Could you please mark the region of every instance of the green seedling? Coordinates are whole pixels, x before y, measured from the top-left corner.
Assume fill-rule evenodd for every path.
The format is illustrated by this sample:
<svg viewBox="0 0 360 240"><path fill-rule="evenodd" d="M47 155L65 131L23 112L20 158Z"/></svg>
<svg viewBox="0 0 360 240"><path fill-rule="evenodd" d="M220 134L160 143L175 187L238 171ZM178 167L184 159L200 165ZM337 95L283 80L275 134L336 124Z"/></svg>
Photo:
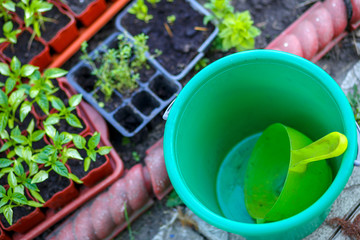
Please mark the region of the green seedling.
<svg viewBox="0 0 360 240"><path fill-rule="evenodd" d="M160 0L147 0L152 6L154 9L156 6L156 4L160 2Z"/></svg>
<svg viewBox="0 0 360 240"><path fill-rule="evenodd" d="M135 151L133 151L132 154L133 159L137 162L140 162L140 158L139 154Z"/></svg>
<svg viewBox="0 0 360 240"><path fill-rule="evenodd" d="M41 35L41 30L45 28L45 22L54 22L54 20L50 18L43 16L43 12L44 13L51 10L53 6L53 4L43 0L22 0L16 5L23 9L25 14L24 17L25 26L28 27L32 26L33 32L33 33L29 42L28 48L30 48L32 42L35 37L36 36L40 37Z"/></svg>
<svg viewBox="0 0 360 240"><path fill-rule="evenodd" d="M356 83L347 95L349 101L353 111L355 118L355 119L359 125L360 123L360 94L358 90L358 85L357 87Z"/></svg>
<svg viewBox="0 0 360 240"><path fill-rule="evenodd" d="M105 146L98 147L98 146L100 142L100 133L96 132L95 132L92 137L91 136L87 143L85 138L79 135L73 135L73 142L76 148L80 149L84 149L86 151L87 155L84 160L84 171L88 171L91 161L96 161L96 154L103 155L109 154L110 150L111 152L111 147Z"/></svg>
<svg viewBox="0 0 360 240"><path fill-rule="evenodd" d="M200 59L196 65L195 64L194 70L197 71L198 71L204 68L209 64L210 60L210 59L205 57L201 59Z"/></svg>
<svg viewBox="0 0 360 240"><path fill-rule="evenodd" d="M9 11L11 12L15 12L16 3L10 0L0 0L0 18L3 18L5 22L8 21L12 18L10 14L9 15Z"/></svg>
<svg viewBox="0 0 360 240"><path fill-rule="evenodd" d="M9 97L1 90L0 91L0 132L4 131L6 127L13 129L15 125L15 122L19 120L17 119L16 118L16 112L20 104L24 101L26 97L25 90L23 89L19 89L12 92Z"/></svg>
<svg viewBox="0 0 360 240"><path fill-rule="evenodd" d="M8 77L5 83L5 93L8 94L12 91L17 84L21 86L18 87L21 88L22 84L23 84L22 79L25 78L29 78L35 71L39 69L38 67L27 64L21 66L21 62L19 60L15 55L8 66L6 63L0 63L0 74L4 76Z"/></svg>
<svg viewBox="0 0 360 240"><path fill-rule="evenodd" d="M138 19L143 21L147 23L154 17L148 13L148 8L145 3L144 0L139 0L127 11L131 14L134 14Z"/></svg>
<svg viewBox="0 0 360 240"><path fill-rule="evenodd" d="M13 221L13 208L22 206L27 205L33 207L40 207L43 205L41 204L31 200L27 200L27 199L24 194L10 187L7 191L3 186L0 185L0 214L4 215L9 225L12 225Z"/></svg>
<svg viewBox="0 0 360 240"><path fill-rule="evenodd" d="M216 43L221 43L219 47L223 51L227 51L235 47L237 51L241 51L254 48L255 41L254 39L261 33L259 29L254 26L249 11L239 12L234 12L234 8L231 6L231 2L228 0L211 0L210 2L205 4L205 7L211 10L213 14L208 16L204 16L204 22L206 25L209 21L213 21L217 25L219 29L219 33L218 38L221 40Z"/></svg>
<svg viewBox="0 0 360 240"><path fill-rule="evenodd" d="M172 25L176 20L176 16L174 15L169 15L171 16L167 16L167 23L171 24Z"/></svg>
<svg viewBox="0 0 360 240"><path fill-rule="evenodd" d="M129 41L123 34L118 36L118 49L106 49L106 52L102 55L96 54L94 59L89 56L86 50L87 46L86 42L83 43L81 48L83 53L81 59L87 61L92 68L92 74L96 76L97 80L95 84L95 88L100 87L101 92L105 95L105 102L109 100L113 93L114 89L125 95L135 90L138 86L137 81L139 78L139 71L144 67L148 68L149 67L146 61L146 55L145 55L149 48L147 45L147 41L148 37L144 34L135 35L133 42ZM100 66L96 66L96 61L101 63Z"/></svg>
<svg viewBox="0 0 360 240"><path fill-rule="evenodd" d="M174 189L169 195L167 200L166 202L166 206L169 207L176 207L184 203L182 201Z"/></svg>
<svg viewBox="0 0 360 240"><path fill-rule="evenodd" d="M2 38L0 38L0 44L6 42L8 42L12 44L16 44L17 42L17 35L22 31L19 29L13 30L13 24L10 20L3 25L3 33L4 37Z"/></svg>

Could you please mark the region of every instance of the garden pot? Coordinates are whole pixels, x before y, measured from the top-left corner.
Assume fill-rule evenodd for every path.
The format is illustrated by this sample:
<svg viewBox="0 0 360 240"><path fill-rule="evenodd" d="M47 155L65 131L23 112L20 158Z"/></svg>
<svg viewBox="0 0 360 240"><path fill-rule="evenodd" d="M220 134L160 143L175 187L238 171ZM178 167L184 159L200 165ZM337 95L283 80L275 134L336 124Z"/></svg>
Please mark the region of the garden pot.
<svg viewBox="0 0 360 240"><path fill-rule="evenodd" d="M84 2L77 5L75 1L65 1L59 2L68 11L79 21L86 27L90 26L106 9L107 7L105 0L94 0L89 2L91 2L92 3L88 3Z"/></svg>
<svg viewBox="0 0 360 240"><path fill-rule="evenodd" d="M60 181L50 183L51 174L55 175L57 176L53 178L57 178L60 175L58 175L52 171L49 174L49 178L45 181L49 184L44 187L42 187L42 183L37 184L39 189L40 189L40 193L44 199L45 201L43 207L47 207L55 210L60 208L64 206L74 200L79 194L79 192L76 187L73 181L69 179L69 182L67 186L62 190L58 191L55 193L49 193L49 199L46 199L41 193L46 189L47 190L49 189L51 185L59 185ZM62 181L66 180L66 178L62 177L61 176ZM66 166L69 171L70 173L70 167Z"/></svg>
<svg viewBox="0 0 360 240"><path fill-rule="evenodd" d="M41 210L40 208L33 208L33 210L26 215L22 217L15 222L10 226L5 226L3 222L1 220L0 222L1 228L7 231L12 231L20 233L24 233L31 229L32 228L45 219L45 215L44 214ZM26 194L31 200L36 201L30 194L26 191ZM14 211L14 217L16 216L15 209ZM25 208L23 207L17 207L20 208Z"/></svg>
<svg viewBox="0 0 360 240"><path fill-rule="evenodd" d="M196 214L207 222L223 230L238 234L249 239L302 239L322 224L330 210L332 204L340 193L351 175L357 152L357 134L354 116L346 97L335 81L319 67L305 59L294 55L278 51L266 50L255 50L234 54L223 58L211 64L194 76L179 95L171 108L165 128L164 141L164 154L166 167L171 181L176 191L187 206ZM322 196L309 207L297 214L284 220L263 224L256 224L246 211L243 192L244 176L248 158L260 134L270 125L278 122L298 130L313 140L318 139L330 132L337 131L343 133L348 139L348 148L343 155L327 160L334 177L332 183ZM247 147L242 155L236 155L244 143ZM234 161L227 162L225 159L235 154ZM236 173L236 178L225 178L232 175Z"/></svg>
<svg viewBox="0 0 360 240"><path fill-rule="evenodd" d="M88 171L84 173L84 164L83 160L71 159L68 160L67 163L72 173L79 177L82 182L83 180L83 185L87 187L91 187L112 173L113 169L112 165L107 155L103 156L101 156L97 154L97 161L95 162L91 161L91 163ZM83 152L83 150L79 150L80 155L84 158L85 155L86 157L86 152ZM93 135L88 133L84 136L87 140ZM100 147L104 144L100 143ZM68 146L73 148L73 145Z"/></svg>
<svg viewBox="0 0 360 240"><path fill-rule="evenodd" d="M55 23L47 22L45 24L45 30L42 34L43 39L48 42L49 46L53 48L57 53L60 53L66 48L78 37L79 33L74 16L70 15L65 11L54 1L54 6L52 10L44 14L47 17L55 19L59 22ZM49 29L53 29L50 31L56 31L58 28L62 28L55 33L48 36Z"/></svg>
<svg viewBox="0 0 360 240"><path fill-rule="evenodd" d="M35 37L31 45L30 51L28 48L28 42L31 36L32 30L25 27L22 32L18 36L18 40L16 44L12 48L10 44L6 42L6 46L1 50L6 60L10 63L12 56L17 56L22 64L29 64L37 66L41 69L40 70L44 69L51 61L50 51L48 45L41 38Z"/></svg>
<svg viewBox="0 0 360 240"><path fill-rule="evenodd" d="M123 135L129 137L133 136L137 133L174 99L176 94L180 91L181 87L180 83L169 80L158 71L154 70L151 74L146 73L144 78L140 77L138 83L139 87L128 97L121 94L115 89L110 101L114 104L105 104L105 108L99 107L98 100L95 95L101 96L100 88L94 89L96 77L91 74L92 69L86 62L81 61L68 72L67 79L69 82L99 113ZM101 52L104 45L111 46L115 43L119 33L114 33L107 38L100 46L90 53L90 56L94 56L96 51Z"/></svg>
<svg viewBox="0 0 360 240"><path fill-rule="evenodd" d="M136 2L128 6L125 10L120 13L116 19L116 27L121 31L126 33L131 36L134 36L141 33L145 33L149 36L148 43L151 55L157 49L163 52L161 55L155 58L149 58L149 61L167 77L172 80L180 80L189 72L204 55L208 47L218 33L218 29L210 23L205 26L203 23L204 16L210 14L207 10L194 0L182 0L174 2L163 0L156 4L156 7L145 1L150 13L154 18L147 23L136 18L135 15L128 13L129 10ZM175 15L177 20L172 24L166 23L166 16ZM172 33L171 37L168 31L164 27L164 23L170 28ZM195 30L196 26L207 30L201 31Z"/></svg>

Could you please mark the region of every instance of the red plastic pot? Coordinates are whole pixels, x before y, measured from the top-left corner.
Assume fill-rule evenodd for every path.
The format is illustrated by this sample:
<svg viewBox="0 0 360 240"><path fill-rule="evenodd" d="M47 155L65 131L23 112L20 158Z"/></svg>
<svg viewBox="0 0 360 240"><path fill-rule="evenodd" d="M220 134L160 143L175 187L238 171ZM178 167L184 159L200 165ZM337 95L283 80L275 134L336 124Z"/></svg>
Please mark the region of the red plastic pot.
<svg viewBox="0 0 360 240"><path fill-rule="evenodd" d="M37 37L35 37L34 41L36 41L42 44L44 48L43 49L42 51L35 56L30 60L29 59L28 64L34 65L37 66L42 70L49 65L52 60L50 53L49 47L47 43L42 39ZM11 60L12 59L3 52L8 48L11 47L11 44L7 42L1 51L6 61L10 62ZM25 31L30 33L30 35L32 34L32 30L28 28L23 28L22 31L17 37L19 40L19 38Z"/></svg>
<svg viewBox="0 0 360 240"><path fill-rule="evenodd" d="M11 238L4 232L6 231L2 231L4 230L0 228L0 239L3 240L11 240Z"/></svg>
<svg viewBox="0 0 360 240"><path fill-rule="evenodd" d="M0 220L0 224L1 228L7 231L12 231L20 233L24 233L26 232L41 222L45 219L45 215L44 214L40 209L41 208L35 208L31 213L21 218L14 223L10 226L6 228ZM26 194L31 200L36 201L30 194L26 191ZM9 186L5 187L7 189L8 187Z"/></svg>
<svg viewBox="0 0 360 240"><path fill-rule="evenodd" d="M70 22L55 35L48 43L57 53L60 53L67 47L78 37L79 33L79 31L76 25L76 21L73 15L70 14L64 10L63 9L59 4L54 2L54 6L57 7L60 12L65 15L70 19Z"/></svg>
<svg viewBox="0 0 360 240"><path fill-rule="evenodd" d="M106 155L105 154L106 161L100 166L88 172L86 176L82 177L81 180L83 181L83 185L87 187L91 187L95 185L97 183L102 180L107 176L108 176L113 172L113 168L110 161L109 157ZM84 136L85 138L93 135L89 133ZM100 143L98 147L105 145L100 142ZM72 145L68 146L70 147L74 146ZM70 168L72 167L68 164Z"/></svg>
<svg viewBox="0 0 360 240"><path fill-rule="evenodd" d="M70 183L66 188L61 191L60 191L55 194L48 200L44 203L43 207L47 207L53 209L58 209L64 206L75 199L79 194L79 192L76 187L73 181L69 179ZM70 172L70 169L67 165L67 167Z"/></svg>
<svg viewBox="0 0 360 240"><path fill-rule="evenodd" d="M68 5L64 3L59 3L68 11L79 21L86 27L90 26L106 9L107 7L105 0L94 0L93 2L89 4L85 10L82 13L78 14L74 13L74 11Z"/></svg>

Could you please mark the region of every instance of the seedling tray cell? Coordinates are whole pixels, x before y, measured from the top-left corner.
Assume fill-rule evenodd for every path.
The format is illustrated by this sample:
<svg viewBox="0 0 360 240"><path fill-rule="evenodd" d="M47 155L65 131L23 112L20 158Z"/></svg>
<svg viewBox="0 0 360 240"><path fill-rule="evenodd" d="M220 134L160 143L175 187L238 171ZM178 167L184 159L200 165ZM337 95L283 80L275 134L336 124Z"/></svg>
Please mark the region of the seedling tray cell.
<svg viewBox="0 0 360 240"><path fill-rule="evenodd" d="M182 87L180 83L169 79L163 75L161 71L155 69L154 72L147 81L140 78L138 82L139 87L128 97L123 96L122 94L115 90L111 100L111 104L104 103L103 107L99 106L99 102L103 97L99 88L94 88L92 82L96 82L96 77L91 74L91 66L84 61L79 61L69 72L67 76L68 81L100 114L124 136L131 137L137 133L174 99L177 93L179 93ZM90 53L90 57L95 58L96 53L102 54L106 46L113 47L120 32L118 32L111 35L99 46ZM80 81L78 77L84 74L86 81ZM154 63L149 59L150 66ZM153 65L152 67L158 67Z"/></svg>

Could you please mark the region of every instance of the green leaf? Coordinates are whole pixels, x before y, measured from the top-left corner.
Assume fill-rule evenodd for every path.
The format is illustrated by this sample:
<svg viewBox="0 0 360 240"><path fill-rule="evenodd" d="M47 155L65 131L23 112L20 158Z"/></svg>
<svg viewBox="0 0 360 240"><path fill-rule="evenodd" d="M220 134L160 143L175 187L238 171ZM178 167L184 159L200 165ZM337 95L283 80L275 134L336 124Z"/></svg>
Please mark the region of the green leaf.
<svg viewBox="0 0 360 240"><path fill-rule="evenodd" d="M27 205L33 207L38 208L43 206L43 204L42 204L31 200L27 202Z"/></svg>
<svg viewBox="0 0 360 240"><path fill-rule="evenodd" d="M25 175L24 168L20 162L16 160L15 159L14 166L14 171L17 176L21 176Z"/></svg>
<svg viewBox="0 0 360 240"><path fill-rule="evenodd" d="M5 158L0 158L0 168L4 168L9 166L14 162L10 160Z"/></svg>
<svg viewBox="0 0 360 240"><path fill-rule="evenodd" d="M5 93L1 90L0 91L0 106L7 107L8 105L8 99Z"/></svg>
<svg viewBox="0 0 360 240"><path fill-rule="evenodd" d="M39 183L43 182L47 179L48 179L49 176L47 172L43 170L39 171L37 174L36 173L32 179L31 183L33 184L34 183Z"/></svg>
<svg viewBox="0 0 360 240"><path fill-rule="evenodd" d="M38 164L34 163L36 162L31 161L29 165L29 175L30 177L34 175L38 172Z"/></svg>
<svg viewBox="0 0 360 240"><path fill-rule="evenodd" d="M52 139L54 139L56 133L56 129L51 125L44 125L45 132L47 135L48 136Z"/></svg>
<svg viewBox="0 0 360 240"><path fill-rule="evenodd" d="M73 148L70 148L66 150L66 153L65 153L68 158L71 158L81 160L83 159L77 150Z"/></svg>
<svg viewBox="0 0 360 240"><path fill-rule="evenodd" d="M5 63L0 63L0 74L6 76L10 76L11 72L9 66Z"/></svg>
<svg viewBox="0 0 360 240"><path fill-rule="evenodd" d="M84 161L84 171L87 172L90 166L91 160L89 157L86 157Z"/></svg>
<svg viewBox="0 0 360 240"><path fill-rule="evenodd" d="M30 162L31 160L32 155L32 151L30 147L28 146L24 148L23 151L23 158L24 158L26 162Z"/></svg>
<svg viewBox="0 0 360 240"><path fill-rule="evenodd" d="M45 134L45 131L43 130L38 130L36 131L32 134L32 136L31 141L36 142L41 140Z"/></svg>
<svg viewBox="0 0 360 240"><path fill-rule="evenodd" d="M58 78L66 75L67 73L67 71L59 68L49 68L51 69L46 69L43 75L46 78Z"/></svg>
<svg viewBox="0 0 360 240"><path fill-rule="evenodd" d="M24 136L22 135L18 135L20 136L11 136L11 137L15 142L19 144L23 144L27 143L28 139Z"/></svg>
<svg viewBox="0 0 360 240"><path fill-rule="evenodd" d="M39 67L27 64L25 64L21 69L21 76L25 77L29 77L31 75L37 70L39 69Z"/></svg>
<svg viewBox="0 0 360 240"><path fill-rule="evenodd" d="M32 161L39 164L45 164L48 160L47 155L43 154L35 154L34 156L33 154Z"/></svg>
<svg viewBox="0 0 360 240"><path fill-rule="evenodd" d="M175 207L180 205L184 203L183 202L175 191L174 189L169 196L166 202L166 206L169 207Z"/></svg>
<svg viewBox="0 0 360 240"><path fill-rule="evenodd" d="M1 184L0 186L0 198L4 198L6 195L6 190Z"/></svg>
<svg viewBox="0 0 360 240"><path fill-rule="evenodd" d="M13 90L16 84L16 80L10 77L6 80L5 85L5 93L8 94Z"/></svg>
<svg viewBox="0 0 360 240"><path fill-rule="evenodd" d="M31 102L27 101L25 101L21 104L20 111L20 120L22 123L27 116L31 110L32 106Z"/></svg>
<svg viewBox="0 0 360 240"><path fill-rule="evenodd" d="M98 153L101 155L105 155L109 154L112 148L113 147L107 146L103 146L98 149Z"/></svg>
<svg viewBox="0 0 360 240"><path fill-rule="evenodd" d="M28 129L26 129L29 134L32 134L35 126L34 121L34 119L31 119L31 120L27 128Z"/></svg>
<svg viewBox="0 0 360 240"><path fill-rule="evenodd" d="M65 119L66 119L67 122L70 126L78 128L82 128L82 125L80 121L77 116L71 113L67 115Z"/></svg>
<svg viewBox="0 0 360 240"><path fill-rule="evenodd" d="M55 97L51 99L52 107L59 111L63 110L64 108L65 110L65 106L64 104L59 98Z"/></svg>
<svg viewBox="0 0 360 240"><path fill-rule="evenodd" d="M0 150L0 152L3 152L7 150L8 149L10 149L8 148L12 146L12 143L10 142L5 142L2 146Z"/></svg>
<svg viewBox="0 0 360 240"><path fill-rule="evenodd" d="M76 148L80 149L84 149L84 148L86 145L86 139L80 135L74 134L73 135L73 142Z"/></svg>
<svg viewBox="0 0 360 240"><path fill-rule="evenodd" d="M16 75L19 75L21 67L21 63L19 59L15 56L14 56L11 61L10 64L10 66L13 72L16 73L18 74Z"/></svg>
<svg viewBox="0 0 360 240"><path fill-rule="evenodd" d="M8 180L8 184L9 184L11 188L15 188L17 186L17 182L15 174L11 171L12 172L9 172L7 180Z"/></svg>
<svg viewBox="0 0 360 240"><path fill-rule="evenodd" d="M45 94L39 93L37 96L36 101L39 106L44 113L48 115L49 113L49 102Z"/></svg>
<svg viewBox="0 0 360 240"><path fill-rule="evenodd" d="M32 196L41 203L45 203L45 202L41 195L37 192L33 190L30 190L31 196Z"/></svg>
<svg viewBox="0 0 360 240"><path fill-rule="evenodd" d="M12 196L12 200L13 200L18 203L24 205L28 203L26 202L28 202L26 198L23 194L16 192L14 192Z"/></svg>
<svg viewBox="0 0 360 240"><path fill-rule="evenodd" d="M89 139L88 144L89 149L95 149L98 145L100 141L100 133L96 132L95 132L91 138Z"/></svg>
<svg viewBox="0 0 360 240"><path fill-rule="evenodd" d="M78 95L73 95L69 100L69 104L71 107L75 107L79 105L82 99L82 95L80 94L76 94Z"/></svg>
<svg viewBox="0 0 360 240"><path fill-rule="evenodd" d="M82 181L75 175L71 173L69 173L69 178L73 180L75 182L79 184L82 184L84 182Z"/></svg>
<svg viewBox="0 0 360 240"><path fill-rule="evenodd" d="M25 95L25 90L23 89L19 89L11 93L10 98L9 96L9 100L8 100L10 105L14 107L13 108L17 107L24 99L25 98L24 93Z"/></svg>
<svg viewBox="0 0 360 240"><path fill-rule="evenodd" d="M63 145L69 143L72 139L72 135L70 133L66 132L62 132L59 136L60 142L59 140L60 145Z"/></svg>
<svg viewBox="0 0 360 240"><path fill-rule="evenodd" d="M6 205L5 207L4 205L3 212L3 213L5 217L9 224L10 225L12 225L13 219L13 210L12 210L10 205Z"/></svg>
<svg viewBox="0 0 360 240"><path fill-rule="evenodd" d="M44 124L49 125L53 125L59 123L60 119L59 115L57 114L52 114L48 116L45 121Z"/></svg>
<svg viewBox="0 0 360 240"><path fill-rule="evenodd" d="M3 206L8 203L9 199L7 195L5 195L0 201L0 213L3 213L3 208L4 210Z"/></svg>
<svg viewBox="0 0 360 240"><path fill-rule="evenodd" d="M14 188L14 191L12 192L16 193L14 192L19 193L23 195L24 195L25 189L23 185L18 185Z"/></svg>
<svg viewBox="0 0 360 240"><path fill-rule="evenodd" d="M68 177L69 173L67 169L63 163L59 161L57 161L51 166L54 171L58 174L65 177Z"/></svg>

